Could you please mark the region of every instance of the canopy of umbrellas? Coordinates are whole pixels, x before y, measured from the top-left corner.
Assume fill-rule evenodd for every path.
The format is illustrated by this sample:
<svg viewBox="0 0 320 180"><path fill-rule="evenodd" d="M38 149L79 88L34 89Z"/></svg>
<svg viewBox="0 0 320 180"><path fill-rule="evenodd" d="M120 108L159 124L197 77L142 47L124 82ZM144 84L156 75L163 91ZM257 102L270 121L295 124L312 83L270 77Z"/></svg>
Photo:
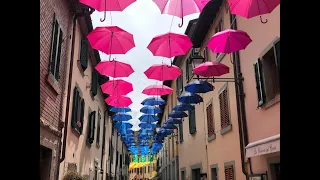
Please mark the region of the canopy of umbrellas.
<svg viewBox="0 0 320 180"><path fill-rule="evenodd" d="M178 97L179 104L175 106L162 127L156 128L158 120L157 114L162 113L162 110L158 107L166 103L160 96L170 94L174 90L169 87L161 84L148 86L141 93L151 96L140 103L144 106L139 112L145 113L139 118L140 122L139 126L141 131L135 132L131 129L133 125L127 122L133 117L127 113L132 110L128 107L133 102L126 95L133 90L132 84L119 78L130 76L134 71L130 65L126 63L111 59L111 54L125 54L135 46L133 35L117 26L107 26L103 27L97 27L86 37L93 48L109 55L109 60L104 60L97 64L95 68L100 74L111 77L116 78L107 82L101 86L103 93L111 95L104 101L112 107L111 111L116 113L112 118L115 122L115 127L121 138L133 156L134 162L137 162L137 154L141 155L140 160L144 161L146 155L148 155L150 161L161 148L165 137L171 135L174 129L177 129L176 125L182 123L181 119L188 116L184 111L193 110L195 104L203 102L202 97L196 93L206 93L214 90L214 86L206 81L198 80L191 82L185 86L186 93ZM158 56L169 58L186 54L192 46L192 43L187 35L169 32L153 38L147 48L152 52L154 56ZM240 30L227 29L213 35L207 46L213 53L230 53L245 49L252 41L249 35L245 32ZM267 23L261 19L261 15L269 13L275 9L280 4L280 0L270 0L266 1L256 0L228 0L230 11L233 14L248 18L259 16L262 23ZM168 14L182 18L182 22L179 27L183 25L183 17L190 14L196 13L200 13L209 0L153 0L160 10L162 14ZM153 65L143 73L149 78L160 81L173 80L181 75L181 70L171 62L171 66L164 63ZM135 0L80 0L80 2L89 6L101 12L110 11L123 11L126 7L135 2ZM212 77L219 76L229 73L229 67L223 64L216 62L206 62L201 64L193 69L193 74L203 77Z"/></svg>

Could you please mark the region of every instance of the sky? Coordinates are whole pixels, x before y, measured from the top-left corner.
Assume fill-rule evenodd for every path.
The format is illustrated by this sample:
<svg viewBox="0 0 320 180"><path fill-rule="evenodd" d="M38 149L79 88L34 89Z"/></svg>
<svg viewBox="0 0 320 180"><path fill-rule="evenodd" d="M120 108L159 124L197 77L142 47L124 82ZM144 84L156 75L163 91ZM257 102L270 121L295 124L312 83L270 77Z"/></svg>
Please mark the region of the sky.
<svg viewBox="0 0 320 180"><path fill-rule="evenodd" d="M100 18L103 18L104 14L105 13L96 11L91 15L93 26L94 28L98 26L117 26L134 35L135 47L129 51L124 55L113 55L111 56L122 62L130 64L135 72L128 77L120 79L133 83L133 92L131 92L126 96L130 97L133 103L129 106L132 110L131 114L133 119L129 121L133 126L133 130L139 130L138 124L141 122L137 119L143 114L139 112L142 107L141 102L149 96L142 94L144 88L151 85L163 83L155 80L150 80L144 75L144 71L154 64L166 63L170 64L170 58L157 57L153 56L151 52L146 48L152 39L152 38L158 35L168 33L172 22L171 32L183 34L184 33L189 21L198 17L199 13L189 15L184 17L184 25L179 29L178 24L182 22L180 18L165 14L161 14L160 10L152 0L138 0L130 5L122 12L107 12L107 17L105 21L101 23ZM102 61L109 59L109 55L100 52L100 56Z"/></svg>

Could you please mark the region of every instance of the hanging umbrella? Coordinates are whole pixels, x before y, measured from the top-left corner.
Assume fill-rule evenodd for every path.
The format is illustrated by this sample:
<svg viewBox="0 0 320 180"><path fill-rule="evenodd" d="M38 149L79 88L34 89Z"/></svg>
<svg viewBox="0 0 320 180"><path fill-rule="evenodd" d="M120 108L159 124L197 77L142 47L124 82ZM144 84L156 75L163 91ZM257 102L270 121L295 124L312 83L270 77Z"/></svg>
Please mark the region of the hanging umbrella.
<svg viewBox="0 0 320 180"><path fill-rule="evenodd" d="M188 116L185 112L181 111L174 111L172 112L168 115L168 116L172 118L181 118L188 117Z"/></svg>
<svg viewBox="0 0 320 180"><path fill-rule="evenodd" d="M101 84L101 88L103 92L103 93L111 95L126 95L130 92L133 91L133 87L131 83L128 82L121 79L116 79L118 80L112 80L108 81L102 85Z"/></svg>
<svg viewBox="0 0 320 180"><path fill-rule="evenodd" d="M139 120L143 122L149 122L147 123L151 122L155 122L159 120L160 119L156 116L155 115L143 114L143 115L139 117Z"/></svg>
<svg viewBox="0 0 320 180"><path fill-rule="evenodd" d="M103 27L96 27L87 37L89 41L92 48L100 51L106 54L125 54L135 46L133 35L126 31L116 26L107 26Z"/></svg>
<svg viewBox="0 0 320 180"><path fill-rule="evenodd" d="M182 27L183 25L183 17L189 15L189 14L200 13L204 7L209 1L210 0L153 0L159 8L162 14L169 14L178 17L182 18L182 21L180 25L179 23L179 27Z"/></svg>
<svg viewBox="0 0 320 180"><path fill-rule="evenodd" d="M164 124L181 124L182 122L182 120L174 118L171 118L167 120Z"/></svg>
<svg viewBox="0 0 320 180"><path fill-rule="evenodd" d="M206 81L202 81L196 80L198 81L194 81L189 83L185 86L185 91L192 93L206 93L214 90L214 86Z"/></svg>
<svg viewBox="0 0 320 180"><path fill-rule="evenodd" d="M185 94L178 97L178 101L182 103L191 104L196 104L202 102L203 102L203 98L200 95L192 93L187 92L186 94L185 92Z"/></svg>
<svg viewBox="0 0 320 180"><path fill-rule="evenodd" d="M98 63L95 67L96 70L101 74L106 76L110 76L115 78L120 77L127 77L131 75L134 71L130 65L126 63L121 62L114 60L112 61L102 61Z"/></svg>
<svg viewBox="0 0 320 180"><path fill-rule="evenodd" d="M115 121L127 121L133 118L132 117L132 116L128 114L124 113L118 113L114 115L113 114L112 119Z"/></svg>
<svg viewBox="0 0 320 180"><path fill-rule="evenodd" d="M171 124L164 124L162 127L162 128L167 129L178 129L175 125Z"/></svg>
<svg viewBox="0 0 320 180"><path fill-rule="evenodd" d="M183 111L194 110L194 106L193 106L189 104L180 103L174 107L173 110L176 111Z"/></svg>
<svg viewBox="0 0 320 180"><path fill-rule="evenodd" d="M169 58L177 56L184 55L192 46L193 45L188 36L186 35L171 33L167 33L165 34L159 35L153 38L149 44L147 48L151 51L154 56L160 56Z"/></svg>
<svg viewBox="0 0 320 180"><path fill-rule="evenodd" d="M173 89L167 86L163 85L159 84L161 85L150 85L143 90L142 93L148 95L158 95L160 96L170 94L173 90Z"/></svg>
<svg viewBox="0 0 320 180"><path fill-rule="evenodd" d="M229 73L229 67L221 63L214 61L210 62L206 62L201 64L195 68L193 70L194 74L197 75L205 77L218 76L220 76Z"/></svg>
<svg viewBox="0 0 320 180"><path fill-rule="evenodd" d="M128 107L122 107L116 108L118 107L113 107L109 110L112 112L117 112L115 113L120 112L126 113L127 112L131 112L131 109Z"/></svg>
<svg viewBox="0 0 320 180"><path fill-rule="evenodd" d="M140 123L139 126L141 128L148 129L152 129L156 127L156 125L154 124L144 123Z"/></svg>
<svg viewBox="0 0 320 180"><path fill-rule="evenodd" d="M180 76L181 75L181 71L180 68L174 65L170 66L163 63L164 64L157 64L153 65L147 69L144 73L149 79L152 79L162 81L169 80L173 80Z"/></svg>
<svg viewBox="0 0 320 180"><path fill-rule="evenodd" d="M249 35L245 32L241 30L226 29L226 30L214 34L208 43L207 46L212 52L217 53L230 53L245 49L252 41L252 40Z"/></svg>
<svg viewBox="0 0 320 180"><path fill-rule="evenodd" d="M150 98L145 98L147 99L143 100L141 104L146 106L146 105L150 106L163 105L165 104L165 101L160 97L148 97Z"/></svg>
<svg viewBox="0 0 320 180"><path fill-rule="evenodd" d="M261 15L271 13L280 3L280 0L228 0L228 3L230 8L230 12L233 14L241 16L247 18L251 18L260 15L260 21L263 23L267 23L267 20L265 21L262 20Z"/></svg>
<svg viewBox="0 0 320 180"><path fill-rule="evenodd" d="M128 97L124 96L109 96L109 97L105 99L105 101L108 105L116 107L123 107L128 106L132 104L132 100Z"/></svg>
<svg viewBox="0 0 320 180"><path fill-rule="evenodd" d="M157 114L162 112L162 111L159 107L151 106L144 106L144 107L140 109L140 112L147 114Z"/></svg>

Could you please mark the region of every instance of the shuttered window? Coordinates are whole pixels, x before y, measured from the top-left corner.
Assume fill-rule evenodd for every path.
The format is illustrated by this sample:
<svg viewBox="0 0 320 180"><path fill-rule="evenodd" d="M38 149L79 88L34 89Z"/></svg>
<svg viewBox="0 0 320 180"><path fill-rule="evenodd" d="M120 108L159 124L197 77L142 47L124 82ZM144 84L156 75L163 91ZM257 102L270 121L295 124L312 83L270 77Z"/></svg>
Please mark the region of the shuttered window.
<svg viewBox="0 0 320 180"><path fill-rule="evenodd" d="M71 116L71 126L81 134L83 130L84 113L85 107L85 103L84 99L81 98L79 91L77 87L75 87L73 97L72 118Z"/></svg>
<svg viewBox="0 0 320 180"><path fill-rule="evenodd" d="M96 111L92 111L89 115L88 131L88 137L87 135L88 143L91 144L94 142L95 123L95 121Z"/></svg>
<svg viewBox="0 0 320 180"><path fill-rule="evenodd" d="M176 85L177 89L176 90L177 96L179 96L183 90L183 72L181 71L182 74L176 79Z"/></svg>
<svg viewBox="0 0 320 180"><path fill-rule="evenodd" d="M81 40L80 53L80 64L83 71L85 71L87 69L88 63L88 52L89 44L87 39L84 35Z"/></svg>
<svg viewBox="0 0 320 180"><path fill-rule="evenodd" d="M208 136L209 137L215 134L214 126L213 115L213 110L212 103L211 103L207 106L206 110L207 120Z"/></svg>
<svg viewBox="0 0 320 180"><path fill-rule="evenodd" d="M275 42L274 47L276 63L278 72L279 89L280 87L280 39L277 39L279 40Z"/></svg>
<svg viewBox="0 0 320 180"><path fill-rule="evenodd" d="M190 134L194 134L196 131L196 120L195 113L195 109L191 110L188 111L189 119L189 132Z"/></svg>
<svg viewBox="0 0 320 180"><path fill-rule="evenodd" d="M92 71L91 87L91 94L93 97L97 94L98 86L99 75L97 71L95 70Z"/></svg>
<svg viewBox="0 0 320 180"><path fill-rule="evenodd" d="M220 111L221 125L221 129L223 129L227 127L229 124L230 126L230 119L229 108L228 95L228 91L227 86L219 95L220 107Z"/></svg>
<svg viewBox="0 0 320 180"><path fill-rule="evenodd" d="M186 64L186 80L189 81L193 76L193 68L191 58L190 59L191 56L187 59ZM195 49L191 50L194 51L194 50Z"/></svg>
<svg viewBox="0 0 320 180"><path fill-rule="evenodd" d="M183 141L183 122L179 124L179 133L180 143L184 142Z"/></svg>
<svg viewBox="0 0 320 180"><path fill-rule="evenodd" d="M225 180L234 180L234 170L232 165L230 166L226 166L224 170L225 172Z"/></svg>
<svg viewBox="0 0 320 180"><path fill-rule="evenodd" d="M265 100L265 95L264 86L262 70L262 64L260 59L259 59L254 63L254 67L255 77L256 85L258 100L258 107L262 106L264 104Z"/></svg>
<svg viewBox="0 0 320 180"><path fill-rule="evenodd" d="M51 44L50 60L49 67L50 72L56 80L59 80L60 78L59 72L60 68L61 48L62 46L63 34L61 28L56 18L56 16L54 16L53 27L52 31Z"/></svg>
<svg viewBox="0 0 320 180"><path fill-rule="evenodd" d="M99 109L98 114L97 129L97 137L96 144L98 144L99 146L100 140L100 131L101 121L102 117L101 112Z"/></svg>

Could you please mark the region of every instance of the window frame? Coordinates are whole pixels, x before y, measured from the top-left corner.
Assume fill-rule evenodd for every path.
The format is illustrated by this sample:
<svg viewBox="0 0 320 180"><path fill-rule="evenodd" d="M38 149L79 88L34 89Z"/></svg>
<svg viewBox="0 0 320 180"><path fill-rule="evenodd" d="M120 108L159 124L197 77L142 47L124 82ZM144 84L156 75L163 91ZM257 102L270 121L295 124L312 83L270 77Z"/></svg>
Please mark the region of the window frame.
<svg viewBox="0 0 320 180"><path fill-rule="evenodd" d="M219 89L218 94L219 101L220 115L220 125L221 131L220 129L220 134L223 135L228 132L232 130L231 112L230 103L230 98L228 84L227 82ZM226 127L222 127L222 120L221 115L222 117L222 111L220 95L225 91L227 91L226 96L227 96L226 99L227 106L228 110L228 114L227 114L229 118L228 125Z"/></svg>

